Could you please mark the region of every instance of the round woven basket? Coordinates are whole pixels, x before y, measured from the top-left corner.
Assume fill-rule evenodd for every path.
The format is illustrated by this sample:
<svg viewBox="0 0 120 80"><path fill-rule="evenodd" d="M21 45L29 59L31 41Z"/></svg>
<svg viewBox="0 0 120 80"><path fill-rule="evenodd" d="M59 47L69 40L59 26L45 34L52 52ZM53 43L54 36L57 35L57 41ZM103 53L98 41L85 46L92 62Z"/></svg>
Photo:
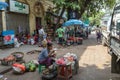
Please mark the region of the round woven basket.
<svg viewBox="0 0 120 80"><path fill-rule="evenodd" d="M24 53L22 52L14 52L10 54L16 57L16 61L22 61L24 56Z"/></svg>

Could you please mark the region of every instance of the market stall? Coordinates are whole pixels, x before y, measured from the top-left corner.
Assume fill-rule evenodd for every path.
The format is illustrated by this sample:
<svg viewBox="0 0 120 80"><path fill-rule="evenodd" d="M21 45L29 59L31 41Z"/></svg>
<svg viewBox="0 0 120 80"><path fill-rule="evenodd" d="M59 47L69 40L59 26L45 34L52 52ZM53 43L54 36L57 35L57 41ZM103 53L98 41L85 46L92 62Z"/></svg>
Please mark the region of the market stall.
<svg viewBox="0 0 120 80"><path fill-rule="evenodd" d="M63 24L62 26L66 28L67 32L66 31L67 35L67 41L66 39L67 45L69 44L70 45L75 43L80 44L82 44L83 38L81 35L83 32L82 33L83 29L81 28L85 28L83 26L83 22L80 20L75 19L71 19L69 20L64 23Z"/></svg>
<svg viewBox="0 0 120 80"><path fill-rule="evenodd" d="M42 75L42 80L49 80L58 79L56 80L66 79L67 80L71 78L76 74L77 74L78 69L79 67L77 57L75 54L71 53L67 53L67 54L60 58L56 59L56 62L48 68L43 70Z"/></svg>

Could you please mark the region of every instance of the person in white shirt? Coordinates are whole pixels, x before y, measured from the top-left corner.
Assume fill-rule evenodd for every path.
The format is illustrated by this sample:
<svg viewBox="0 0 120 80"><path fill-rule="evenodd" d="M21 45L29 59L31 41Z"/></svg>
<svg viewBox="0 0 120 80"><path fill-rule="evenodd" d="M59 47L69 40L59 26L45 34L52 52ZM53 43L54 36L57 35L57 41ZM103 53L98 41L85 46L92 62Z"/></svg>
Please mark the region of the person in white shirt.
<svg viewBox="0 0 120 80"><path fill-rule="evenodd" d="M42 27L38 30L39 34L39 41L40 45L39 45L40 47L43 40L43 38L45 34L43 27Z"/></svg>

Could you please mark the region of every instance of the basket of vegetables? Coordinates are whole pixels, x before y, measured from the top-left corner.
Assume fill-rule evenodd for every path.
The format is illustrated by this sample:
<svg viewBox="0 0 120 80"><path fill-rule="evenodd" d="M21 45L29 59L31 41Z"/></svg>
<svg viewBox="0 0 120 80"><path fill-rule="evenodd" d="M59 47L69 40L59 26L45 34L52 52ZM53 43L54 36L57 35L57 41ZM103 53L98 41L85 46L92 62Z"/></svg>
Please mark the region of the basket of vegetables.
<svg viewBox="0 0 120 80"><path fill-rule="evenodd" d="M10 55L0 60L2 65L9 66L7 65L12 65L16 60L16 58L12 55Z"/></svg>

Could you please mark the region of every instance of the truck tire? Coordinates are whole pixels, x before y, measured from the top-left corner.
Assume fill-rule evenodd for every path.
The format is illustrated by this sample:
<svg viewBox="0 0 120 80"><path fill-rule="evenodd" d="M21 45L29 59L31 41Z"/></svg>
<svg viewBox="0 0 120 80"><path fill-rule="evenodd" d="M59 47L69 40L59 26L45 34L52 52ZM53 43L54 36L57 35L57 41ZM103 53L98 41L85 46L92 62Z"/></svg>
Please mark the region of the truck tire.
<svg viewBox="0 0 120 80"><path fill-rule="evenodd" d="M118 61L117 62L117 71L119 75L120 73L120 60Z"/></svg>
<svg viewBox="0 0 120 80"><path fill-rule="evenodd" d="M114 53L112 53L111 64L111 72L114 73L120 73L120 60L117 62L116 63L117 57Z"/></svg>

